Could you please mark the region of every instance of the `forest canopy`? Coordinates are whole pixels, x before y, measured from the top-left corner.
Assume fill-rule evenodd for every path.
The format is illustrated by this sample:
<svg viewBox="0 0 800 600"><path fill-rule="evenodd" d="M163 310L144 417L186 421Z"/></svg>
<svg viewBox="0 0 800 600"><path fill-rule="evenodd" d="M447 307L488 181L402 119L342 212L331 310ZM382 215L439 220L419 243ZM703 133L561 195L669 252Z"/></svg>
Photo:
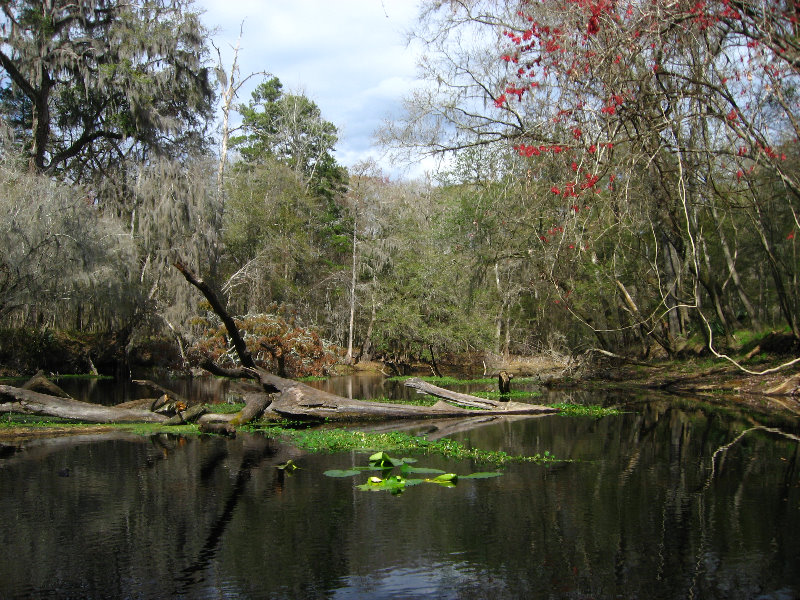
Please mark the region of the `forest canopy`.
<svg viewBox="0 0 800 600"><path fill-rule="evenodd" d="M408 96L404 115L381 128L376 137L397 156L446 155L445 166L428 181L392 181L373 163L342 166L336 159L338 129L306 94L289 90L265 68L249 99L236 98L237 66L211 63L209 31L191 0L41 2L3 2L0 14L0 291L1 365L11 370L31 367L111 370L117 365L168 355L175 365L192 363L195 348L212 348L223 360L226 341L219 324L171 265L183 260L222 296L240 323L258 323L265 362L297 352L296 339L313 340L328 366L336 345L349 361L379 359L399 370L414 361L473 354L574 354L594 348L624 356L676 356L710 347L724 351L770 329L800 339L797 230L800 189L797 8L792 3L747 1L612 3L601 0L476 0L423 2L414 35L426 50L420 74L428 83ZM82 359L64 366L54 355L76 346ZM222 126L214 120L217 106L227 115Z"/></svg>

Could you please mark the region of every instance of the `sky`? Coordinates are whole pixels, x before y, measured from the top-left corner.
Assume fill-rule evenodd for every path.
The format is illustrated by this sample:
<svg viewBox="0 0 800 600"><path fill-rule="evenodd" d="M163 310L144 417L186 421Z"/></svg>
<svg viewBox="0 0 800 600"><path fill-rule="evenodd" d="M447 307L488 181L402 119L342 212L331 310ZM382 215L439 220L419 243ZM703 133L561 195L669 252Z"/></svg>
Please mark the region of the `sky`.
<svg viewBox="0 0 800 600"><path fill-rule="evenodd" d="M373 141L374 132L386 118L400 113L402 100L415 86L417 52L406 44L405 33L414 23L418 10L418 0L195 0L195 6L204 12L203 23L211 30L214 43L221 51L225 70L229 71L240 28L243 32L239 53L240 77L259 71L267 71L281 80L285 92L301 92L320 106L323 118L333 123L339 130L339 142L335 154L339 163L347 167L369 158L375 159L392 178L421 176L427 167L423 162L406 167L392 162ZM238 102L247 103L253 87L263 79L254 76L239 92Z"/></svg>

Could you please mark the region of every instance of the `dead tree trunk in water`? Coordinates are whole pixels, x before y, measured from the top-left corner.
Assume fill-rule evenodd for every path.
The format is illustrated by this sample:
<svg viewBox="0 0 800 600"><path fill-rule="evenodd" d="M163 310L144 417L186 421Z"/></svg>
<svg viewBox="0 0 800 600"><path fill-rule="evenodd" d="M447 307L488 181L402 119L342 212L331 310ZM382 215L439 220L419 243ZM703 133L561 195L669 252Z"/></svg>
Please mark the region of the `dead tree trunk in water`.
<svg viewBox="0 0 800 600"><path fill-rule="evenodd" d="M513 374L509 374L505 371L501 371L498 376L498 383L501 401L508 401L510 392L510 381L513 377Z"/></svg>

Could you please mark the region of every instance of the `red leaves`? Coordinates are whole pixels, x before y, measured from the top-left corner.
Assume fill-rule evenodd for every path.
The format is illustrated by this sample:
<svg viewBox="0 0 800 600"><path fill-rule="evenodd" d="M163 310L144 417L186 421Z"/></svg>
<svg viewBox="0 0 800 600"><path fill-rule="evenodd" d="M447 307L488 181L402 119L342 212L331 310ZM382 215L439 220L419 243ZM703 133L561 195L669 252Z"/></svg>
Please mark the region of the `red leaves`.
<svg viewBox="0 0 800 600"><path fill-rule="evenodd" d="M533 145L529 146L525 144L520 144L512 147L521 155L529 157L536 156L549 151L558 154L562 152L564 148L560 146L556 145L549 146L541 145L537 147Z"/></svg>
<svg viewBox="0 0 800 600"><path fill-rule="evenodd" d="M600 178L598 175L589 173L587 172L585 175L585 181L581 183L581 189L588 189L594 187Z"/></svg>
<svg viewBox="0 0 800 600"><path fill-rule="evenodd" d="M613 94L608 100L606 106L600 111L605 114L614 115L616 112L616 108L624 103L624 97L619 94Z"/></svg>

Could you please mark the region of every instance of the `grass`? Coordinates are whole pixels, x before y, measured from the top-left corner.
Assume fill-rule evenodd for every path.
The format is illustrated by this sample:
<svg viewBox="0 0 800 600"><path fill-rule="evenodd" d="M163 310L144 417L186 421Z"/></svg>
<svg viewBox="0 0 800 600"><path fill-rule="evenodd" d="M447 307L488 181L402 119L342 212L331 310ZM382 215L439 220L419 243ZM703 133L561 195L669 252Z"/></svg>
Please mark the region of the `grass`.
<svg viewBox="0 0 800 600"><path fill-rule="evenodd" d="M457 385L466 385L487 384L496 385L498 381L497 377L492 377L472 379L461 379L453 377L420 376L415 378L442 387ZM529 377L515 378L512 380L515 384L526 383L531 383L535 382L535 378ZM388 381L396 381L401 382L416 377L414 376L396 376L388 378Z"/></svg>
<svg viewBox="0 0 800 600"><path fill-rule="evenodd" d="M517 399L538 397L542 395L540 391L527 391L513 390L502 396L499 391L480 391L471 393L475 396L488 399L500 399L501 397L509 399Z"/></svg>
<svg viewBox="0 0 800 600"><path fill-rule="evenodd" d="M560 409L559 414L563 416L583 416L597 418L622 414L622 411L616 408L607 408L597 405L582 405L566 403L559 403L557 404L551 404L552 407Z"/></svg>
<svg viewBox="0 0 800 600"><path fill-rule="evenodd" d="M303 449L313 452L329 453L349 451L377 451L414 453L430 455L438 455L457 460L469 459L484 463L499 465L524 462L541 463L556 462L556 458L548 452L531 456L514 456L501 451L489 451L467 447L453 440L446 438L435 441L401 432L372 433L339 429L287 429L275 426L256 429L268 437L283 440Z"/></svg>
<svg viewBox="0 0 800 600"><path fill-rule="evenodd" d="M410 400L386 398L386 397L371 398L365 401L371 402L399 404L417 406L432 406L439 399L429 395L419 395Z"/></svg>
<svg viewBox="0 0 800 600"><path fill-rule="evenodd" d="M0 419L0 428L27 427L57 427L72 426L72 425L85 427L87 424L57 417L53 417L13 413L8 413L4 418Z"/></svg>
<svg viewBox="0 0 800 600"><path fill-rule="evenodd" d="M63 374L48 376L48 379L53 381L66 380L113 380L114 376L85 374ZM21 382L24 383L31 379L31 376L15 376L11 377L0 377L0 384L17 383Z"/></svg>
<svg viewBox="0 0 800 600"><path fill-rule="evenodd" d="M199 435L200 433L196 425L192 424L186 425L168 426L158 423L90 423L54 417L14 413L10 413L4 417L0 419L0 433L5 429L22 428L32 430L43 430L52 429L62 431L66 429L87 430L94 428L107 430L112 429L126 431L139 435L147 436L165 433L180 435Z"/></svg>
<svg viewBox="0 0 800 600"><path fill-rule="evenodd" d="M188 435L202 435L196 424L191 424L168 426L158 423L132 423L130 424L116 424L112 426L116 429L120 429L138 435L145 436L149 436L161 434Z"/></svg>

